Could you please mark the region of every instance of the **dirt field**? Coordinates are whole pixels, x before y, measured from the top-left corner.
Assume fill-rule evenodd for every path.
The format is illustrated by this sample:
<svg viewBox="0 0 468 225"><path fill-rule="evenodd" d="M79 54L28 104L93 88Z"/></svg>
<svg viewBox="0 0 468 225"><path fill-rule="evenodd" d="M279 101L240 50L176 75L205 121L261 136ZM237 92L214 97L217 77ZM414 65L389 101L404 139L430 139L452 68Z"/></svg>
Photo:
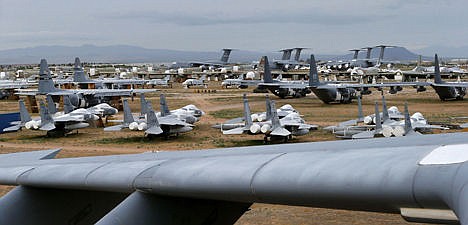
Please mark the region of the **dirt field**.
<svg viewBox="0 0 468 225"><path fill-rule="evenodd" d="M242 93L248 93L249 101L253 112L265 111L264 94L253 94L251 89L238 90L234 89L222 89L219 84L211 82L208 88L211 92L201 89L183 89L180 85L176 85L171 89L160 89L167 97L169 108L174 109L189 104L194 104L206 112L206 114L192 132L168 139L158 138L151 140L145 139L142 133L126 131L122 132L103 132L101 128L89 128L80 130L78 134L72 134L59 138L49 138L44 136L45 132L24 130L19 133L0 134L0 153L4 153L44 149L59 148L63 149L58 157L70 157L100 155L138 153L148 151L168 150L172 151L194 149L221 148L225 147L259 145L264 144L261 136L242 135L238 136L223 136L221 132L210 127L215 124L242 115ZM255 224L407 224L399 215L310 208L258 204L254 204L251 209L236 223L240 225ZM441 102L432 89L422 93L416 93L415 89L409 88L396 95L386 94L388 106L397 105L402 111L405 100L409 103L409 108L411 113L419 111L430 121L447 122L447 117L468 116L467 107L467 101L449 102ZM357 114L357 107L356 103L345 105L325 105L312 94L304 98L296 99L280 99L270 94L273 100L277 101L277 105L290 104L300 112L308 123L317 124L321 126L333 125L341 121L355 118ZM303 142L329 140L335 140L334 136L322 130L312 132L308 135L294 138L291 142ZM373 113L375 101L380 101L380 95L377 91L369 96L365 96L363 100L364 113L369 114ZM17 101L0 101L0 112L18 111ZM153 104L154 108L159 109L159 93L146 96ZM139 112L139 98L130 103L134 112ZM3 186L0 190L0 195L4 194L11 188ZM115 119L121 119L120 113Z"/></svg>

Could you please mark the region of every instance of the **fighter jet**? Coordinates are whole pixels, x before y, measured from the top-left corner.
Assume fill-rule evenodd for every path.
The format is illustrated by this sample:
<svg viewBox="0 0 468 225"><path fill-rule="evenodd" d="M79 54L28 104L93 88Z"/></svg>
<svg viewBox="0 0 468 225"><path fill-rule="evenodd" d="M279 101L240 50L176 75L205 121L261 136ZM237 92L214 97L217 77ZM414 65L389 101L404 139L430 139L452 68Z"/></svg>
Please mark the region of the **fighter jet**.
<svg viewBox="0 0 468 225"><path fill-rule="evenodd" d="M289 113L281 119L279 119L278 112L275 106L275 102L267 100L267 111L266 118L260 122L254 122L250 113L250 108L245 93L243 97L244 107L244 124L222 124L221 127L223 134L252 134L250 135L260 134L264 134L264 143L277 139L281 139L285 142L289 140L294 136L299 136L307 134L311 130L317 129L317 125L306 124L305 122L298 113L294 112Z"/></svg>
<svg viewBox="0 0 468 225"><path fill-rule="evenodd" d="M242 74L237 78L226 79L222 81L221 86L225 88L233 87L241 89L249 88L247 87L251 86L255 86L264 81L260 80L249 80L245 79L244 74ZM254 72L250 72L248 73L252 73Z"/></svg>
<svg viewBox="0 0 468 225"><path fill-rule="evenodd" d="M150 102L141 103L146 105L144 109L145 113L143 119L135 119L132 114L130 108L126 99L125 98L123 103L124 109L124 119L122 124L104 128L104 131L119 131L125 128L127 128L133 131L145 131L145 136L151 138L157 136L164 136L177 135L180 133L188 132L192 130L193 125L187 123L180 120L174 115L162 115L158 117L156 113L152 108Z"/></svg>
<svg viewBox="0 0 468 225"><path fill-rule="evenodd" d="M51 75L47 65L47 61L43 58L40 65L39 84L37 90L18 90L17 95L23 96L48 95L57 96L61 96L68 95L73 105L77 107L88 107L96 105L103 102L109 102L112 97L131 96L135 93L143 93L157 91L154 89L75 89L71 90L67 89L59 89L55 87L51 77Z"/></svg>
<svg viewBox="0 0 468 225"><path fill-rule="evenodd" d="M233 224L248 210L252 203L276 204L401 214L407 221L468 224L467 186L468 182L468 133L451 133L450 134L420 135L382 139L340 141L241 147L211 150L152 152L137 154L54 159L60 150L49 150L4 154L0 155L0 184L17 186L0 199L0 224L30 224L35 225L76 223L105 225L110 224L199 224L207 221L211 224Z"/></svg>
<svg viewBox="0 0 468 225"><path fill-rule="evenodd" d="M196 87L200 87L207 88L207 83L205 83L206 75L202 75L199 79L190 78L184 81L182 84L185 88Z"/></svg>
<svg viewBox="0 0 468 225"><path fill-rule="evenodd" d="M167 75L162 79L152 79L146 82L148 83L145 84L150 85L153 87L156 86L171 87L172 89L172 82L170 82L171 76L172 75Z"/></svg>

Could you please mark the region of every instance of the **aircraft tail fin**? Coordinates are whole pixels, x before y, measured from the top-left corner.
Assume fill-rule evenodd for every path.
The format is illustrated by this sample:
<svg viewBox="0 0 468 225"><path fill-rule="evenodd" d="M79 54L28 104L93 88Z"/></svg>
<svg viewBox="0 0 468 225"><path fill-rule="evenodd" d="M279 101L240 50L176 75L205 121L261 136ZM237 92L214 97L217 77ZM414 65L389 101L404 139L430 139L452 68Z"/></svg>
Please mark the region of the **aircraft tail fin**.
<svg viewBox="0 0 468 225"><path fill-rule="evenodd" d="M310 64L309 81L309 86L318 86L316 85L320 84L317 68L316 61L314 56L313 53L310 57Z"/></svg>
<svg viewBox="0 0 468 225"><path fill-rule="evenodd" d="M364 121L363 111L362 106L362 96L360 95L357 96L358 106L358 115L357 122L361 122Z"/></svg>
<svg viewBox="0 0 468 225"><path fill-rule="evenodd" d="M223 54L220 60L222 62L227 63L229 59L230 54L232 51L232 49L223 49Z"/></svg>
<svg viewBox="0 0 468 225"><path fill-rule="evenodd" d="M382 95L382 108L383 106L382 111L383 115L382 118L383 122L387 122L385 121L389 120L389 114L386 102L384 95Z"/></svg>
<svg viewBox="0 0 468 225"><path fill-rule="evenodd" d="M147 104L148 104L145 98L145 96L142 92L142 94L140 94L140 102L141 110L140 115L142 116L148 113L149 110Z"/></svg>
<svg viewBox="0 0 468 225"><path fill-rule="evenodd" d="M70 97L68 95L64 95L63 98L64 107L64 111L65 113L69 113L73 111L75 107L72 104L70 100Z"/></svg>
<svg viewBox="0 0 468 225"><path fill-rule="evenodd" d="M48 67L47 60L45 59L41 59L40 66L39 78L38 87L38 92L41 93L46 93L53 92L57 91L57 90L54 85L54 83L51 76L50 71Z"/></svg>
<svg viewBox="0 0 468 225"><path fill-rule="evenodd" d="M84 82L89 81L89 79L84 72L82 65L79 58L77 56L75 59L74 68L74 72L73 81L76 82Z"/></svg>
<svg viewBox="0 0 468 225"><path fill-rule="evenodd" d="M263 56L261 61L263 61L264 65L264 76L263 78L265 83L273 83L273 80L269 64L268 58L267 56Z"/></svg>
<svg viewBox="0 0 468 225"><path fill-rule="evenodd" d="M124 119L124 124L129 124L133 122L134 122L134 118L133 118L131 110L127 99L124 99L123 102Z"/></svg>
<svg viewBox="0 0 468 225"><path fill-rule="evenodd" d="M379 110L378 102L375 102L375 121L376 119L375 124L375 131L378 131L382 129L382 123Z"/></svg>
<svg viewBox="0 0 468 225"><path fill-rule="evenodd" d="M144 132L146 133L155 135L163 133L163 131L160 126L159 122L155 113L151 108L147 114L147 123L148 129Z"/></svg>
<svg viewBox="0 0 468 225"><path fill-rule="evenodd" d="M440 72L440 68L438 56L439 55L435 54L434 65L434 81L436 84L440 84L443 83Z"/></svg>
<svg viewBox="0 0 468 225"><path fill-rule="evenodd" d="M282 127L281 126L277 112L276 108L275 101L271 101L270 106L270 111L272 118L271 116L272 125L272 129L274 129L278 127Z"/></svg>
<svg viewBox="0 0 468 225"><path fill-rule="evenodd" d="M273 116L272 114L271 101L269 97L269 95L264 96L266 97L266 120L271 120Z"/></svg>
<svg viewBox="0 0 468 225"><path fill-rule="evenodd" d="M250 108L246 94L244 92L243 96L244 114L245 127L248 128L253 124L253 121L252 121Z"/></svg>
<svg viewBox="0 0 468 225"><path fill-rule="evenodd" d="M412 125L411 123L411 119L409 114L408 105L406 101L405 104L405 109L404 114L405 120L404 129L405 135L413 131Z"/></svg>
<svg viewBox="0 0 468 225"><path fill-rule="evenodd" d="M160 94L160 104L161 116L167 116L171 114L169 108L167 104L166 99L164 94Z"/></svg>
<svg viewBox="0 0 468 225"><path fill-rule="evenodd" d="M55 128L54 123L54 121L49 112L44 102L41 99L40 104L40 110L41 126L40 130L44 130L43 128L47 128L45 130L53 130L51 129Z"/></svg>
<svg viewBox="0 0 468 225"><path fill-rule="evenodd" d="M300 60L300 56L302 51L304 48L295 48L295 54L294 59L295 61L299 61Z"/></svg>
<svg viewBox="0 0 468 225"><path fill-rule="evenodd" d="M48 110L50 114L54 114L57 113L57 109L55 104L53 100L51 95L47 95L46 97L47 105Z"/></svg>
<svg viewBox="0 0 468 225"><path fill-rule="evenodd" d="M30 115L26 108L23 100L21 98L19 101L19 105L20 113L21 123L24 124L27 122L31 121L32 120Z"/></svg>

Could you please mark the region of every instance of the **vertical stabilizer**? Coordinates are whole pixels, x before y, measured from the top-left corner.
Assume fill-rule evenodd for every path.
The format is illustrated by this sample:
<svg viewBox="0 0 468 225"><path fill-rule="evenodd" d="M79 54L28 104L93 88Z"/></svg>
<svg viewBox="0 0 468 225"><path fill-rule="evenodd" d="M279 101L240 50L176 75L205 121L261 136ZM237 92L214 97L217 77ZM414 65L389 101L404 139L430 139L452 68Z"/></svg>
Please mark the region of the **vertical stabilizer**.
<svg viewBox="0 0 468 225"><path fill-rule="evenodd" d="M123 123L126 124L130 124L130 123L134 122L134 118L133 118L131 110L127 99L124 99L123 102L124 119Z"/></svg>
<svg viewBox="0 0 468 225"><path fill-rule="evenodd" d="M41 59L40 66L39 79L38 88L38 92L42 94L46 94L51 92L55 92L58 91L55 87L48 66L46 59Z"/></svg>
<svg viewBox="0 0 468 225"><path fill-rule="evenodd" d="M84 72L82 65L79 58L77 56L75 59L74 70L74 74L73 81L76 82L86 82L90 81L89 79Z"/></svg>
<svg viewBox="0 0 468 225"><path fill-rule="evenodd" d="M382 118L383 122L387 122L385 121L389 120L389 114L386 102L384 95L382 95L382 114L383 112Z"/></svg>
<svg viewBox="0 0 468 225"><path fill-rule="evenodd" d="M251 116L250 106L249 105L248 100L245 93L243 95L244 114L245 127L247 128L251 128L250 127L253 123Z"/></svg>
<svg viewBox="0 0 468 225"><path fill-rule="evenodd" d="M167 104L166 99L164 94L160 94L160 105L161 115L162 117L167 116L171 114L169 108Z"/></svg>
<svg viewBox="0 0 468 225"><path fill-rule="evenodd" d="M366 54L366 58L367 60L370 59L371 55L371 54L373 47L364 47L363 49L367 50Z"/></svg>
<svg viewBox="0 0 468 225"><path fill-rule="evenodd" d="M53 123L54 122L44 102L41 99L40 104L40 112L41 122L41 126L45 124Z"/></svg>
<svg viewBox="0 0 468 225"><path fill-rule="evenodd" d="M300 56L303 49L306 49L304 48L294 48L295 52L294 60L297 61L301 60L300 59Z"/></svg>
<svg viewBox="0 0 468 225"><path fill-rule="evenodd" d="M383 60L384 54L384 53L386 46L382 46L384 45L378 47L380 47L380 54L376 65L380 65L382 60Z"/></svg>
<svg viewBox="0 0 468 225"><path fill-rule="evenodd" d="M352 50L348 50L354 52L353 59L354 60L356 60L358 57L358 55L361 50L362 49L350 49Z"/></svg>
<svg viewBox="0 0 468 225"><path fill-rule="evenodd" d="M261 61L263 61L264 65L264 73L263 80L264 78L264 83L273 83L273 80L269 64L268 58L267 56L263 56Z"/></svg>
<svg viewBox="0 0 468 225"><path fill-rule="evenodd" d="M434 82L437 84L441 84L443 83L440 72L440 68L438 56L439 55L435 54L434 65Z"/></svg>
<svg viewBox="0 0 468 225"><path fill-rule="evenodd" d="M19 105L20 113L21 123L24 124L27 122L28 122L32 120L30 115L25 106L24 101L25 100L20 99L19 101Z"/></svg>
<svg viewBox="0 0 468 225"><path fill-rule="evenodd" d="M227 63L229 59L230 54L232 51L232 49L223 49L223 54L220 60L222 62Z"/></svg>
<svg viewBox="0 0 468 225"><path fill-rule="evenodd" d="M404 130L405 135L413 131L412 125L411 123L411 119L409 114L408 105L406 101L405 104L405 108L404 115L405 119Z"/></svg>
<svg viewBox="0 0 468 225"><path fill-rule="evenodd" d="M148 109L147 104L148 104L145 98L145 96L142 92L142 94L140 94L140 104L141 110L140 115L142 116L147 114L148 113Z"/></svg>
<svg viewBox="0 0 468 225"><path fill-rule="evenodd" d="M272 127L271 129L273 130L279 127L281 127L280 121L278 116L275 104L275 101L271 101L270 108L271 113L272 117L271 119L272 123Z"/></svg>
<svg viewBox="0 0 468 225"><path fill-rule="evenodd" d="M63 98L64 108L64 112L67 114L73 111L74 110L74 106L72 104L70 100L70 97L68 95L64 95Z"/></svg>
<svg viewBox="0 0 468 225"><path fill-rule="evenodd" d="M357 98L358 104L358 115L357 122L361 122L365 120L364 119L362 107L362 96L360 95L359 94Z"/></svg>
<svg viewBox="0 0 468 225"><path fill-rule="evenodd" d="M160 125L156 115L154 111L150 109L147 115L147 122L148 128L155 127L160 127Z"/></svg>
<svg viewBox="0 0 468 225"><path fill-rule="evenodd" d="M271 101L269 97L269 95L264 96L266 97L266 112L265 110L266 116L266 121L270 120L272 119L271 106Z"/></svg>
<svg viewBox="0 0 468 225"><path fill-rule="evenodd" d="M378 131L382 129L382 123L379 110L378 103L379 102L375 102L375 126L376 124L375 129L375 131Z"/></svg>
<svg viewBox="0 0 468 225"><path fill-rule="evenodd" d="M309 86L311 87L318 86L320 83L318 74L317 67L314 55L312 54L310 57L310 64L309 81Z"/></svg>
<svg viewBox="0 0 468 225"><path fill-rule="evenodd" d="M48 95L46 96L47 106L48 110L50 114L54 114L57 113L57 109L55 104L51 96L52 95Z"/></svg>

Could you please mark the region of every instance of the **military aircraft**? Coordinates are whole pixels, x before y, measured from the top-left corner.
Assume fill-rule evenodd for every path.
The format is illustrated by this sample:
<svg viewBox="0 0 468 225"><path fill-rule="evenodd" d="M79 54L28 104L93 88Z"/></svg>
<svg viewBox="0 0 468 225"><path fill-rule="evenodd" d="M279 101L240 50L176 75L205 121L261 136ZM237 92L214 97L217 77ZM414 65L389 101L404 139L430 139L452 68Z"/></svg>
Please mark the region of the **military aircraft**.
<svg viewBox="0 0 468 225"><path fill-rule="evenodd" d="M244 112L244 124L237 123L233 124L222 124L221 129L223 133L228 135L233 134L249 134L253 135L258 134L263 134L265 143L272 140L279 139L283 140L285 142L292 138L292 136L299 136L304 135L310 132L310 130L315 130L319 126L307 124L300 116L297 112L290 112L281 119L279 118L278 113L279 112L276 108L274 101L270 101L267 97L267 110L266 117L262 121L254 122L251 118L259 118L250 113L250 107L245 93L243 96Z"/></svg>
<svg viewBox="0 0 468 225"><path fill-rule="evenodd" d="M402 215L404 219L414 222L451 223L468 224L467 186L468 182L468 133L420 135L383 139L356 140L241 147L211 150L152 152L136 154L54 159L59 149L5 154L0 155L0 184L17 186L0 199L0 224L96 224L100 225L133 224L198 224L202 223L217 224L233 224L248 210L252 203L262 203L392 213Z"/></svg>
<svg viewBox="0 0 468 225"><path fill-rule="evenodd" d="M177 118L177 119L190 124L193 124L198 121L201 117L201 116L205 114L202 110L198 109L196 106L191 104L175 110L169 110L169 108L164 94L160 94L160 107L161 111L156 114L159 118L162 117L172 117ZM143 97L142 100L146 101ZM148 102L146 105L149 106Z"/></svg>
<svg viewBox="0 0 468 225"><path fill-rule="evenodd" d="M389 94L395 94L399 91L401 91L404 86L409 86L413 87L416 86L420 87L430 85L426 82L392 82L376 84L362 84L340 83L336 83L320 82L319 79L314 55L311 55L311 63L309 77L309 87L312 92L321 100L325 103L350 103L356 96L357 90L363 95L370 94L371 92L370 88L374 88L381 89L385 87L390 87Z"/></svg>
<svg viewBox="0 0 468 225"><path fill-rule="evenodd" d="M211 67L216 68L222 67L228 64L228 62L230 54L233 50L234 49L229 49L227 48L222 50L223 52L222 56L221 56L220 60L212 60L203 62L199 62L193 61L188 64L192 67L200 67L207 68Z"/></svg>
<svg viewBox="0 0 468 225"><path fill-rule="evenodd" d="M18 90L17 95L24 96L47 95L57 96L61 96L68 95L73 105L77 107L88 107L96 105L103 102L109 102L112 97L131 96L137 93L143 93L157 91L154 89L59 89L55 87L51 77L50 71L48 68L46 59L42 59L40 65L39 84L37 90Z"/></svg>
<svg viewBox="0 0 468 225"><path fill-rule="evenodd" d="M238 78L234 78L228 79L223 80L221 84L223 88L236 87L234 88L244 89L249 87L250 86L255 86L264 81L260 80L249 80L245 79L244 74L240 74Z"/></svg>
<svg viewBox="0 0 468 225"><path fill-rule="evenodd" d="M185 88L196 87L200 87L207 88L207 83L205 83L206 77L206 75L202 75L199 79L190 78L184 81L182 84Z"/></svg>
<svg viewBox="0 0 468 225"><path fill-rule="evenodd" d="M172 89L172 82L170 82L171 76L172 75L167 75L162 79L152 79L146 82L147 85L152 85L152 87L156 86L171 87Z"/></svg>
<svg viewBox="0 0 468 225"><path fill-rule="evenodd" d="M160 115L159 118L154 110L153 110L149 101L144 101L141 105L145 104L145 108L142 108L142 113L144 110L144 119L135 119L132 114L126 98L123 102L124 110L124 119L122 124L120 124L104 128L104 131L119 131L125 128L127 128L133 131L145 131L145 135L151 138L155 136L164 136L177 135L180 133L188 132L192 130L193 125L187 123L183 121L178 119L175 115Z"/></svg>
<svg viewBox="0 0 468 225"><path fill-rule="evenodd" d="M297 47L299 48L285 49L279 50L284 53L283 54L281 60L273 60L271 67L274 69L280 69L284 71L288 71L290 69L294 69L294 68L298 69L299 66L303 66L307 65L299 61L300 59L300 55L303 49L309 49L307 48L301 48ZM295 52L294 59L291 59L292 51L294 50Z"/></svg>
<svg viewBox="0 0 468 225"><path fill-rule="evenodd" d="M289 81L273 80L267 56L263 56L261 61L263 61L264 67L264 76L263 78L264 82L257 85L258 89L267 89L275 95L281 98L292 97L303 97L307 94L311 92L308 87L308 82L304 81Z"/></svg>
<svg viewBox="0 0 468 225"><path fill-rule="evenodd" d="M37 82L28 80L0 80L0 99L5 99L13 95L16 89L21 89L28 88L32 86L37 85Z"/></svg>
<svg viewBox="0 0 468 225"><path fill-rule="evenodd" d="M90 79L84 71L79 57L76 57L74 64L74 73L72 82L80 86L80 88L87 89L87 84L95 84L96 88L101 88L99 89L105 88L109 89L120 88L123 86L143 85L148 81L140 79L128 79L110 78ZM60 80L55 83L69 83L69 80Z"/></svg>
<svg viewBox="0 0 468 225"><path fill-rule="evenodd" d="M440 67L438 58L437 54L435 54L435 58L434 65L435 63L434 72L434 82L430 84L434 89L438 95L440 99L444 101L449 100L463 100L463 99L466 94L467 89L468 85L468 82L446 82L442 80L440 73Z"/></svg>

